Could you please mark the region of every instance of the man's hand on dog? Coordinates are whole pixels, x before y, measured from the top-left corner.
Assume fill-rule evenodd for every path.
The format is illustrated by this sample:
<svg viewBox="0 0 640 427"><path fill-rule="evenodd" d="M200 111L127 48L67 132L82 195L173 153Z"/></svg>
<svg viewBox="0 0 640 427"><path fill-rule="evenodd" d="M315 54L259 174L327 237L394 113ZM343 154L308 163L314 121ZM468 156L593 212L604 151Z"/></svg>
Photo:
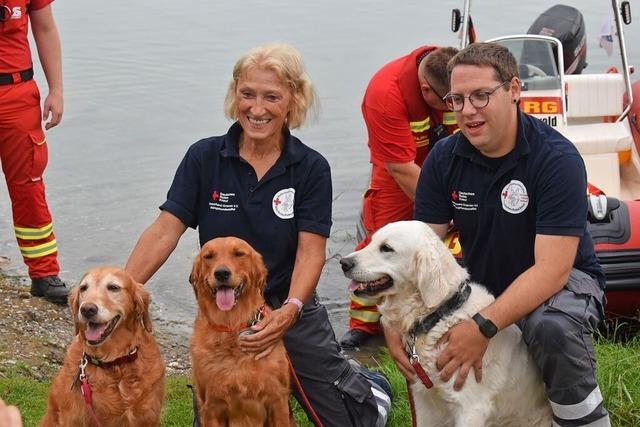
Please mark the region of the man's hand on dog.
<svg viewBox="0 0 640 427"><path fill-rule="evenodd" d="M408 381L412 383L416 381L416 373L407 355L403 346L400 334L392 331L388 328L383 328L385 338L389 352L399 370Z"/></svg>
<svg viewBox="0 0 640 427"><path fill-rule="evenodd" d="M482 378L482 359L488 345L489 341L479 330L477 324L472 320L467 320L450 328L448 332L441 338L438 344L446 346L439 356L436 362L437 369L441 370L440 377L443 382L447 382L459 368L459 370L454 385L454 389L458 391L462 388L471 369L474 369L476 381L480 382Z"/></svg>
<svg viewBox="0 0 640 427"><path fill-rule="evenodd" d="M258 323L250 328L256 333L243 335L239 339L240 349L245 352L256 353L255 360L258 360L269 355L275 346L282 338L285 332L294 324L297 319L298 315L297 307L293 304L286 304L280 308L269 313Z"/></svg>

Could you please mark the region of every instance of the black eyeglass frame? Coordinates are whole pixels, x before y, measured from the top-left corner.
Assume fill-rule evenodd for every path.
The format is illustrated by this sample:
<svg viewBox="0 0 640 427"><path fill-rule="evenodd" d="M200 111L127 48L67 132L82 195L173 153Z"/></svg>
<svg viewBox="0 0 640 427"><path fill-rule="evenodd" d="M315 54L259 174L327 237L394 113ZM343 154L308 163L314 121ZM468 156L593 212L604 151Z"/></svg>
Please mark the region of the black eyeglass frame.
<svg viewBox="0 0 640 427"><path fill-rule="evenodd" d="M431 90L435 93L438 98L444 101L444 98L447 96L444 97L440 95L440 94L434 87L426 76L424 76L425 83L426 82L429 86L430 90Z"/></svg>
<svg viewBox="0 0 640 427"><path fill-rule="evenodd" d="M511 82L511 80L507 80L499 84L499 85L488 91L484 91L480 90L472 92L469 96L465 96L458 94L454 94L450 93L446 95L442 98L445 103L450 110L454 112L459 112L464 109L465 99L469 99L470 104L477 109L482 109L486 107L489 103L491 95L506 84ZM486 96L486 103L481 106L475 104L472 100L473 95L481 95ZM459 108L455 108L453 99L459 97L462 101Z"/></svg>

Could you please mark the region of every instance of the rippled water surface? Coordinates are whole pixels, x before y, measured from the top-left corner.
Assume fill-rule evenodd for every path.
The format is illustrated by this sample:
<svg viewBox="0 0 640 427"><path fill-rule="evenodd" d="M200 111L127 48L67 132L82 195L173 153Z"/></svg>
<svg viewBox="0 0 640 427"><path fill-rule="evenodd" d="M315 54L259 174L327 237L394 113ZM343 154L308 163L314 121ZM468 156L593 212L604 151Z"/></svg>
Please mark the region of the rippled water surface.
<svg viewBox="0 0 640 427"><path fill-rule="evenodd" d="M458 45L458 39L449 29L451 7L462 8L462 1L415 1L325 0L316 2L294 1L153 1L147 0L98 2L74 0L57 0L53 6L63 43L66 112L62 124L49 133L50 163L45 176L48 197L59 244L63 278L74 283L88 267L100 264L123 265L139 234L158 214L157 206L163 202L175 170L189 144L203 137L225 133L230 123L223 117L222 103L234 61L249 48L268 41L287 41L301 50L320 96L321 112L318 120L295 134L324 154L332 165L334 184L333 227L328 249L328 261L319 286L320 295L332 311L339 334L344 329L347 291L335 257L350 252L355 244L354 231L362 191L367 183L369 168L364 126L359 107L368 78L384 63L422 44ZM193 253L198 249L196 232L188 231L172 256L150 282L158 316L186 331L195 311L194 298L187 280ZM473 17L480 40L508 33L524 33L539 14L557 2L548 0L524 3L501 0L475 0ZM606 0L564 1L581 9L586 18L589 72L603 72L612 62L597 45L597 37L610 3ZM13 235L9 203L3 183L0 192L0 255L11 258L11 272L25 273ZM636 22L625 29L630 63L640 65L640 25ZM47 92L42 73L37 75L43 94ZM640 4L636 4L635 16L640 17Z"/></svg>

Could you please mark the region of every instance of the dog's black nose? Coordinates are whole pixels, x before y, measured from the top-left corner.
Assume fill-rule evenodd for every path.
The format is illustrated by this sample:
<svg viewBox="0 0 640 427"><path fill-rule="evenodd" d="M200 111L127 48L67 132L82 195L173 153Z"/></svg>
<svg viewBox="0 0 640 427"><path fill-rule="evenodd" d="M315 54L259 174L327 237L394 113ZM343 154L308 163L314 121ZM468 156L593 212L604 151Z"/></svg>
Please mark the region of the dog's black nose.
<svg viewBox="0 0 640 427"><path fill-rule="evenodd" d="M355 263L352 259L346 258L341 258L340 262L342 270L345 273L352 269L354 267Z"/></svg>
<svg viewBox="0 0 640 427"><path fill-rule="evenodd" d="M222 267L218 267L214 272L214 275L217 281L222 282L226 282L229 278L231 276L231 272L228 267L224 266L220 266Z"/></svg>
<svg viewBox="0 0 640 427"><path fill-rule="evenodd" d="M80 311L83 317L89 319L93 317L97 314L98 310L98 308L95 304L91 303L86 303L81 306Z"/></svg>

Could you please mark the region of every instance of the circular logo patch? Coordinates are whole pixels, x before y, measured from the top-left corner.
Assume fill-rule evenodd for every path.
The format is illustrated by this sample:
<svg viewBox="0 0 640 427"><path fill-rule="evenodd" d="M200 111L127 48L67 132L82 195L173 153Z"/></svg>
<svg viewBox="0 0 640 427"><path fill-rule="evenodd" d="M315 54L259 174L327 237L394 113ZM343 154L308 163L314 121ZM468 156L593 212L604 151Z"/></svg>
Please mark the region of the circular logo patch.
<svg viewBox="0 0 640 427"><path fill-rule="evenodd" d="M523 183L517 180L512 180L502 189L501 196L502 206L504 210L512 214L518 214L524 211L528 207L529 197L526 188Z"/></svg>
<svg viewBox="0 0 640 427"><path fill-rule="evenodd" d="M274 213L281 219L290 219L294 217L294 211L295 191L294 187L280 190L276 193L272 201L272 205Z"/></svg>

